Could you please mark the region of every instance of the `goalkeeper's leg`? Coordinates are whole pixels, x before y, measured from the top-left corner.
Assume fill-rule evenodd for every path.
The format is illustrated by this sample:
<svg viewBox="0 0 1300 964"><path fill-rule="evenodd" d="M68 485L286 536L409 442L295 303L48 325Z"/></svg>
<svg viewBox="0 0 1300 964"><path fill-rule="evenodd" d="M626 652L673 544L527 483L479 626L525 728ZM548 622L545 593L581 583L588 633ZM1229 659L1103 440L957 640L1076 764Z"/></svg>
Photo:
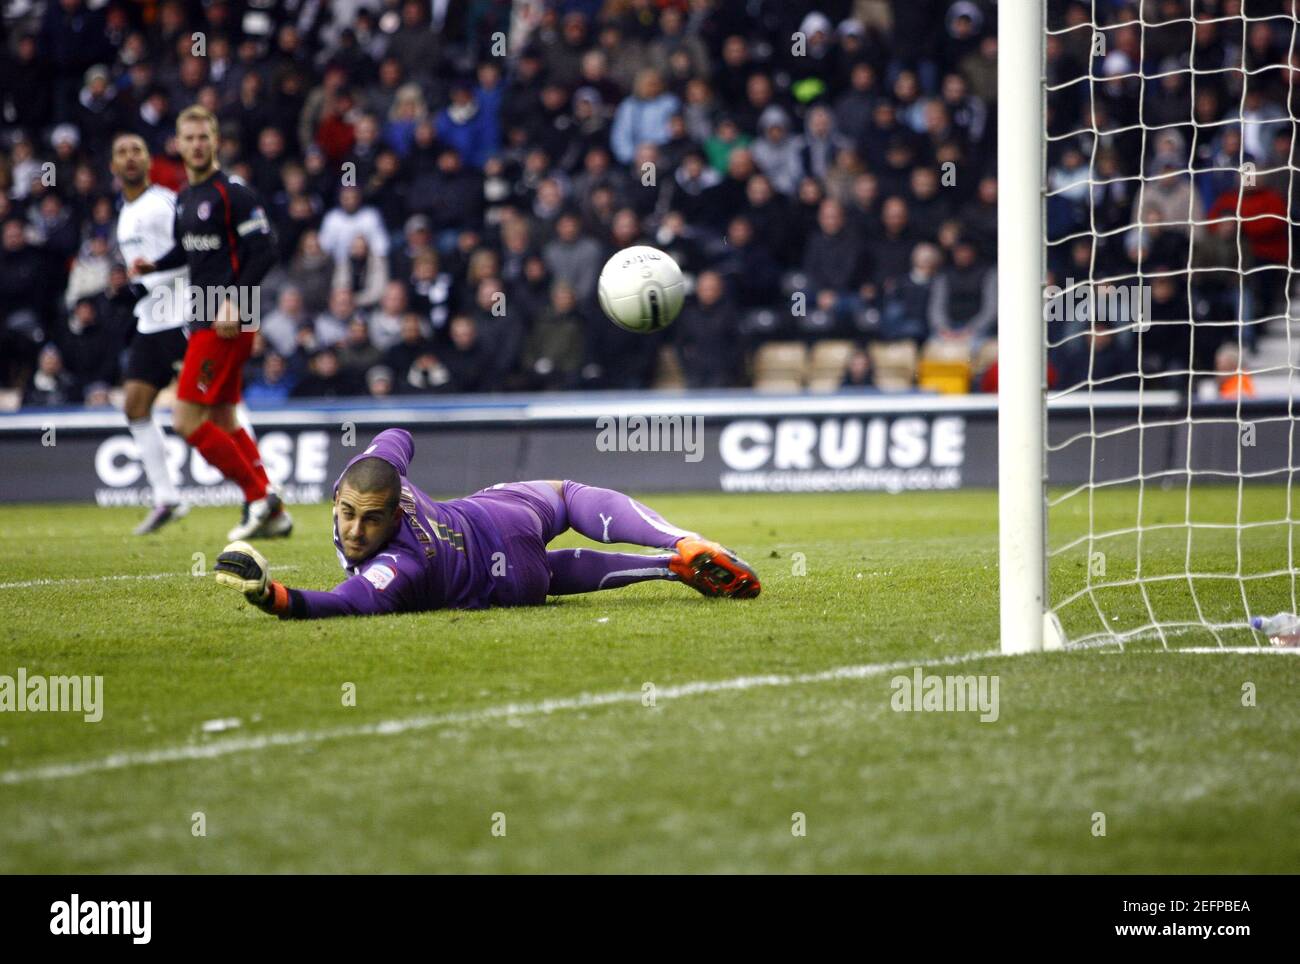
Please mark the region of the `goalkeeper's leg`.
<svg viewBox="0 0 1300 964"><path fill-rule="evenodd" d="M547 560L550 571L549 593L553 595L566 595L618 588L646 580L677 580L681 578L669 568L675 554L646 555L585 549L547 550Z"/></svg>
<svg viewBox="0 0 1300 964"><path fill-rule="evenodd" d="M609 543L618 542L672 550L680 539L689 537L699 539L698 534L672 525L652 509L621 492L568 480L549 484L557 487L569 527L595 541Z"/></svg>
<svg viewBox="0 0 1300 964"><path fill-rule="evenodd" d="M569 526L589 538L603 542L624 542L673 551L666 556L643 556L569 549L547 553L552 566L552 592L559 594L609 588L649 579L678 579L705 595L747 598L758 595L761 587L755 570L729 550L690 531L671 524L651 508L620 492L568 480L548 483L558 495Z"/></svg>
<svg viewBox="0 0 1300 964"><path fill-rule="evenodd" d="M546 551L546 561L550 571L549 593L561 595L616 587L650 579L678 579L705 595L744 598L758 595L760 584L756 572L729 550L690 531L673 525L653 510L622 492L570 481L534 481L497 485L468 497L483 503L516 506L522 501L531 509L530 518L540 521L541 546L570 528L596 541L629 543L664 550L659 556L577 550Z"/></svg>

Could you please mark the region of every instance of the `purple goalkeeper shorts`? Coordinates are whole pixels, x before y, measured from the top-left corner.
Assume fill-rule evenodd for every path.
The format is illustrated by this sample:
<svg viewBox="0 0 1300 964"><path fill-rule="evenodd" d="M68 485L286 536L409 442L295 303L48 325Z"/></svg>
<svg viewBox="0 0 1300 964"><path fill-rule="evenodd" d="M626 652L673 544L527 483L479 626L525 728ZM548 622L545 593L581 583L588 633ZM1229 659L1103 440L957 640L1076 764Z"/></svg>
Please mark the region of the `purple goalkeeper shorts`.
<svg viewBox="0 0 1300 964"><path fill-rule="evenodd" d="M545 601L551 578L546 545L569 527L564 501L546 481L532 481L501 484L481 490L465 498L485 510L492 520L503 557L494 561L491 603L498 606L537 605Z"/></svg>

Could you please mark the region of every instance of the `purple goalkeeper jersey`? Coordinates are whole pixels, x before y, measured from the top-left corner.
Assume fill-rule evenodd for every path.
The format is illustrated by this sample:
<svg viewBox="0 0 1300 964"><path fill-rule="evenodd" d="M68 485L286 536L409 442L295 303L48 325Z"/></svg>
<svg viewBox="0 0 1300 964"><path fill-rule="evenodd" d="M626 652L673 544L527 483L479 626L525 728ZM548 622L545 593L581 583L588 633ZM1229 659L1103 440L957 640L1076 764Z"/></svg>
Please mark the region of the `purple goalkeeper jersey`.
<svg viewBox="0 0 1300 964"><path fill-rule="evenodd" d="M414 450L411 433L401 429L387 429L347 465L374 456L391 463L401 475L400 524L383 549L358 565L349 565L343 552L336 522L333 541L341 564L350 577L330 591L289 590L291 618L317 618L341 615L368 615L445 608L471 609L487 607L502 590L501 581L492 577L494 559L504 558L504 543L489 500L465 498L438 503L411 483L406 476Z"/></svg>

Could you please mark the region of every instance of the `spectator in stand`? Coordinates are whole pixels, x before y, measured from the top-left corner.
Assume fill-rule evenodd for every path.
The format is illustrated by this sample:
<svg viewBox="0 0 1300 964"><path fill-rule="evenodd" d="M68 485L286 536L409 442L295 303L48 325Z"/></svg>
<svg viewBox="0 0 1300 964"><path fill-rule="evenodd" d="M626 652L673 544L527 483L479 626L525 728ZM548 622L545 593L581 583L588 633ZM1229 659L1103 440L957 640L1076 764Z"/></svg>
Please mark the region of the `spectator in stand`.
<svg viewBox="0 0 1300 964"><path fill-rule="evenodd" d="M426 215L419 214L408 217L403 228L403 240L389 253L389 273L391 278L404 279L410 277L415 256L427 252L433 252L433 238L430 219Z"/></svg>
<svg viewBox="0 0 1300 964"><path fill-rule="evenodd" d="M917 237L929 241L936 241L941 225L954 217L951 196L942 190L938 174L933 167L923 166L912 169L907 203L907 229Z"/></svg>
<svg viewBox="0 0 1300 964"><path fill-rule="evenodd" d="M868 135L874 108L881 95L877 87L877 75L874 67L869 61L861 60L854 63L849 73L849 89L835 100L833 109L836 128L854 144L861 144Z"/></svg>
<svg viewBox="0 0 1300 964"><path fill-rule="evenodd" d="M437 247L445 251L454 241L457 233L477 227L483 218L484 199L482 174L465 164L457 150L445 149L438 154L436 169L416 176L412 181L408 195L409 207L428 214Z"/></svg>
<svg viewBox="0 0 1300 964"><path fill-rule="evenodd" d="M284 404L293 395L297 379L290 370L283 356L275 351L269 351L264 354L259 374L245 383L243 392L245 401L254 407L271 407Z"/></svg>
<svg viewBox="0 0 1300 964"><path fill-rule="evenodd" d="M760 173L749 178L744 188L744 195L736 207L754 227L755 241L780 260L787 260L796 249L802 247L802 237L792 237L792 215L788 200L774 191L769 180Z"/></svg>
<svg viewBox="0 0 1300 964"><path fill-rule="evenodd" d="M860 390L876 390L872 378L870 356L866 350L859 348L851 356L841 384L841 389Z"/></svg>
<svg viewBox="0 0 1300 964"><path fill-rule="evenodd" d="M371 343L366 319L359 315L354 315L349 324L346 337L336 348L340 365L344 372L359 384L366 371L380 362L382 352Z"/></svg>
<svg viewBox="0 0 1300 964"><path fill-rule="evenodd" d="M7 363L6 378L11 383L19 379L25 379L36 356L52 315L49 290L46 286L46 260L41 249L28 243L22 222L15 218L4 223L0 252L0 350L0 360Z"/></svg>
<svg viewBox="0 0 1300 964"><path fill-rule="evenodd" d="M759 139L749 147L755 164L767 177L774 188L784 194L793 194L803 175L803 146L800 139L792 135L789 115L779 106L771 105L765 109L759 119Z"/></svg>
<svg viewBox="0 0 1300 964"><path fill-rule="evenodd" d="M358 390L351 374L341 368L336 352L330 348L324 348L312 355L307 375L301 379L292 391L293 397L318 398L333 398L346 397L357 394Z"/></svg>
<svg viewBox="0 0 1300 964"><path fill-rule="evenodd" d="M413 312L408 312L401 318L401 339L384 353L382 363L393 371L396 379L399 383L404 381L406 373L418 356L432 351L433 343L419 315Z"/></svg>
<svg viewBox="0 0 1300 964"><path fill-rule="evenodd" d="M997 204L998 186L996 176L986 176L981 179L978 185L975 198L961 208L959 219L968 237L982 250L994 250L997 242Z"/></svg>
<svg viewBox="0 0 1300 964"><path fill-rule="evenodd" d="M366 373L366 385L369 395L373 398L381 399L391 396L394 388L393 373L388 367L381 365L376 365Z"/></svg>
<svg viewBox="0 0 1300 964"><path fill-rule="evenodd" d="M597 280L607 254L595 239L581 236L581 222L576 212L569 211L558 217L555 227L555 238L544 246L543 257L546 268L554 279L566 283L573 291L579 300L586 301L595 294Z"/></svg>
<svg viewBox="0 0 1300 964"><path fill-rule="evenodd" d="M31 377L24 394L23 405L52 407L76 404L81 400L81 392L74 377L64 369L61 355L55 344L51 343L40 349L38 367Z"/></svg>
<svg viewBox="0 0 1300 964"><path fill-rule="evenodd" d="M1215 370L1218 383L1216 387L1218 395L1222 399L1235 401L1242 398L1254 398L1256 394L1253 377L1242 369L1240 352L1236 345L1225 343L1219 349L1215 357Z"/></svg>
<svg viewBox="0 0 1300 964"><path fill-rule="evenodd" d="M1226 191L1217 198L1208 213L1211 232L1222 238L1235 238L1239 233L1248 246L1248 253L1256 266L1285 266L1289 263L1290 237L1286 199L1261 178L1243 179L1242 188ZM1275 306L1290 274L1285 268L1274 269L1266 267L1250 274L1249 281L1255 300L1254 310L1248 309L1247 317L1261 318L1275 313Z"/></svg>
<svg viewBox="0 0 1300 964"><path fill-rule="evenodd" d="M406 285L409 307L427 318L435 331L443 331L457 297L459 288L451 272L442 270L439 257L432 252L417 255L414 261L413 273Z"/></svg>
<svg viewBox="0 0 1300 964"><path fill-rule="evenodd" d="M378 304L389 279L387 261L371 249L364 235L356 235L350 243L347 257L336 260L332 288L345 288L351 291L355 305L361 308L370 308Z"/></svg>
<svg viewBox="0 0 1300 964"><path fill-rule="evenodd" d="M530 382L529 387L535 390L558 390L575 387L584 361L584 323L577 310L578 300L574 287L566 281L558 280L552 285L550 304L534 322L523 351L522 364Z"/></svg>
<svg viewBox="0 0 1300 964"><path fill-rule="evenodd" d="M910 340L920 344L925 342L930 335L929 310L934 281L942 264L942 256L936 245L922 242L913 248L910 272L904 278L888 277L882 282L881 315L879 338L886 341Z"/></svg>
<svg viewBox="0 0 1300 964"><path fill-rule="evenodd" d="M809 239L804 253L803 268L807 310L820 309L842 319L861 307L862 294L859 290L866 275L867 251L862 238L848 226L843 206L832 198L821 201L817 216L817 229Z"/></svg>
<svg viewBox="0 0 1300 964"><path fill-rule="evenodd" d="M766 249L756 241L753 226L747 217L740 215L731 220L723 243L717 246L710 267L725 280L731 302L741 309L753 309L774 304L780 297L779 283L780 271L777 263Z"/></svg>
<svg viewBox="0 0 1300 964"><path fill-rule="evenodd" d="M992 336L996 332L997 310L997 276L995 267L979 259L976 249L970 241L962 240L957 243L953 253L953 264L940 271L932 283L929 307L930 328L933 336L945 340L964 340L973 345L981 339Z"/></svg>
<svg viewBox="0 0 1300 964"><path fill-rule="evenodd" d="M83 297L77 301L65 336L60 339L61 356L64 369L74 378L81 389L93 382L114 383L119 375L120 352L123 346L122 333L113 331L101 322L95 298Z"/></svg>
<svg viewBox="0 0 1300 964"><path fill-rule="evenodd" d="M301 291L292 286L285 286L280 291L276 307L263 318L259 329L261 334L265 338L272 350L283 356L291 355L296 347L298 329L311 321L306 311Z"/></svg>
<svg viewBox="0 0 1300 964"><path fill-rule="evenodd" d="M622 102L616 111L610 134L611 147L615 157L622 165L631 163L637 147L644 143L661 144L667 141L669 134L668 119L680 110L681 104L677 96L665 91L662 77L658 71L648 68L637 75L634 94Z"/></svg>
<svg viewBox="0 0 1300 964"><path fill-rule="evenodd" d="M475 323L479 337L487 344L493 346L493 353L482 386L485 391L508 391L520 357L526 332L525 324L519 313L508 310L503 286L499 278L484 278L477 286L473 312L471 316Z"/></svg>
<svg viewBox="0 0 1300 964"><path fill-rule="evenodd" d="M71 309L80 299L96 296L107 288L111 264L109 254L109 241L106 231L96 231L88 241L83 244L79 253L72 265L65 295L65 304Z"/></svg>
<svg viewBox="0 0 1300 964"><path fill-rule="evenodd" d="M368 315L368 339L381 354L400 341L402 320L408 308L408 299L406 286L401 280L391 280L386 285L378 307Z"/></svg>
<svg viewBox="0 0 1300 964"><path fill-rule="evenodd" d="M1141 387L1133 336L1131 332L1115 332L1108 329L1088 330L1080 339L1068 344L1069 351L1060 356L1059 380L1063 388L1090 383L1096 391L1138 391ZM996 391L996 369L990 377L987 373L982 391ZM1049 365L1049 373L1058 362L1052 361Z"/></svg>
<svg viewBox="0 0 1300 964"><path fill-rule="evenodd" d="M704 143L705 154L714 169L723 172L731 173L733 155L743 152L753 167L753 153L748 150L753 139L744 132L734 117L725 115L719 118L713 134Z"/></svg>
<svg viewBox="0 0 1300 964"><path fill-rule="evenodd" d="M722 277L715 271L705 271L699 276L695 294L684 307L675 330L675 343L688 388L723 388L733 386L737 376L733 353L727 348L739 336L738 318L733 307L726 298Z"/></svg>
<svg viewBox="0 0 1300 964"><path fill-rule="evenodd" d="M86 408L108 408L112 406L111 387L107 382L93 382L85 387L83 394L83 403Z"/></svg>
<svg viewBox="0 0 1300 964"><path fill-rule="evenodd" d="M351 148L343 158L343 168L352 172L358 185L367 185L374 175L383 144L380 138L380 126L378 120L372 115L363 114L357 120L354 126L355 138Z"/></svg>
<svg viewBox="0 0 1300 964"><path fill-rule="evenodd" d="M716 219L712 209L713 197L710 190L722 182L722 176L706 163L703 153L693 148L684 157L674 173L671 184L660 195L660 211L673 210L679 212L691 223L713 223Z"/></svg>
<svg viewBox="0 0 1300 964"><path fill-rule="evenodd" d="M1185 276L1177 275L1175 266L1168 264L1156 264L1147 268L1154 274L1150 279L1150 313L1145 317L1150 326L1141 334L1142 369L1149 377L1146 381L1146 388L1186 392L1189 386L1188 369L1195 366L1192 354L1192 306L1189 301ZM1197 347L1203 360L1206 354L1207 338L1197 338ZM1206 360L1200 370L1208 368L1214 362ZM1099 301L1104 297L1104 292L1098 292ZM1171 373L1165 377L1159 377L1166 372Z"/></svg>
<svg viewBox="0 0 1300 964"><path fill-rule="evenodd" d="M405 83L396 89L391 107L385 111L388 120L383 127L383 143L394 149L401 159L406 159L415 145L415 129L429 114L429 108L424 99L424 92L417 83ZM381 80L384 66L389 67L389 76L394 83L400 76L400 67L395 61L385 60L381 66Z"/></svg>
<svg viewBox="0 0 1300 964"><path fill-rule="evenodd" d="M473 87L468 81L460 80L452 84L450 105L437 116L436 131L439 140L454 149L467 166L476 170L481 170L489 157L499 149L500 134L496 118L481 108Z"/></svg>
<svg viewBox="0 0 1300 964"><path fill-rule="evenodd" d="M51 191L39 196L39 201L36 194L29 198L28 223L48 254L60 260L62 266L75 256L81 245L81 233L70 211L57 193Z"/></svg>
<svg viewBox="0 0 1300 964"><path fill-rule="evenodd" d="M315 317L312 326L317 350L331 347L340 342L346 337L347 330L357 312L352 292L346 287L332 289L328 309Z"/></svg>
<svg viewBox="0 0 1300 964"><path fill-rule="evenodd" d="M301 293L304 311L312 316L327 309L334 271L334 260L322 249L317 231L307 230L301 237L298 250L285 273L286 280Z"/></svg>
<svg viewBox="0 0 1300 964"><path fill-rule="evenodd" d="M921 239L912 229L909 205L902 197L891 197L884 202L881 213L882 232L873 236L867 246L873 271L873 277L877 284L883 284L887 279L904 277L911 268L913 248Z"/></svg>
<svg viewBox="0 0 1300 964"><path fill-rule="evenodd" d="M371 250L381 257L387 257L389 245L388 235L378 211L374 208L363 204L363 193L360 187L343 187L339 194L339 205L328 212L322 221L319 238L321 248L336 262L349 256L352 240L358 236L365 236Z"/></svg>
<svg viewBox="0 0 1300 964"><path fill-rule="evenodd" d="M835 130L834 114L825 106L815 106L808 113L804 133L794 141L801 171L821 180L825 179L830 172L837 156L841 151L852 150L854 146L852 141Z"/></svg>
<svg viewBox="0 0 1300 964"><path fill-rule="evenodd" d="M484 390L487 383L491 361L492 347L480 339L477 326L472 318L466 315L459 315L452 318L449 324L450 348L444 352L445 363L451 372L454 389L459 392L472 392Z"/></svg>

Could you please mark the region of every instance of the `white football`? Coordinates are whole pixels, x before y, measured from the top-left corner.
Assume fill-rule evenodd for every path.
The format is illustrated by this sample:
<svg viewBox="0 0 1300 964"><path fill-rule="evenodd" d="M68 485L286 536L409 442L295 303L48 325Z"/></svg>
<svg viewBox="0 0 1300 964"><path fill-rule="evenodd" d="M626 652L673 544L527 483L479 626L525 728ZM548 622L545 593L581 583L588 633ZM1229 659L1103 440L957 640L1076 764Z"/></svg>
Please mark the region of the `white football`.
<svg viewBox="0 0 1300 964"><path fill-rule="evenodd" d="M683 272L671 256L653 247L641 245L626 248L613 255L604 265L598 281L598 296L602 309L615 324L631 332L648 333L664 328L673 322L681 310L685 293Z"/></svg>

